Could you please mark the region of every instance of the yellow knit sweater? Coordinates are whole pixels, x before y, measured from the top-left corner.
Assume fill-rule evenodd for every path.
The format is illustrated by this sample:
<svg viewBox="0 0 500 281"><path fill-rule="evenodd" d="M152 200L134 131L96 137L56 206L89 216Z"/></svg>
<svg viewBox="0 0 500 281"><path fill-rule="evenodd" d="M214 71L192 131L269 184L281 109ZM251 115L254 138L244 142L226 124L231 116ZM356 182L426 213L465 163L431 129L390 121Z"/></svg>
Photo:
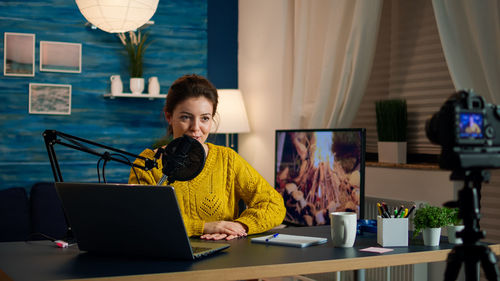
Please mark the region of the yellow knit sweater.
<svg viewBox="0 0 500 281"><path fill-rule="evenodd" d="M278 225L283 221L286 211L281 195L240 156L230 148L207 143L209 150L203 170L197 177L189 181L177 181L172 184L174 188L187 231L189 236L198 236L203 234L204 223L214 221L236 221L242 223L248 227L248 234L260 233ZM141 184L156 185L163 175L162 170L162 162L158 160L158 168L147 172L140 169L135 169ZM242 198L247 207L238 218L238 202ZM152 150L146 149L140 155L154 160L154 154ZM132 170L129 179L129 183L139 183ZM136 159L134 163L144 166L144 160Z"/></svg>

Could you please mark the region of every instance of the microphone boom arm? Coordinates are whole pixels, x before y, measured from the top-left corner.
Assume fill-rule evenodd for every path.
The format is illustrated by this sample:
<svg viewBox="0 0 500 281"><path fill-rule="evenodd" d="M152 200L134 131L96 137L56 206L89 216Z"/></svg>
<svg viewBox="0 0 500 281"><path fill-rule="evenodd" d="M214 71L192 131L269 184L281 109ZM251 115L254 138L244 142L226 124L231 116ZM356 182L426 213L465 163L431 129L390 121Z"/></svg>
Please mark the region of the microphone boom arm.
<svg viewBox="0 0 500 281"><path fill-rule="evenodd" d="M56 182L63 182L62 175L54 148L54 145L58 144L77 150L98 156L107 160L111 160L147 171L157 167L156 161L118 149L81 138L67 134L54 130L44 130L43 135L49 158L55 181ZM128 156L141 159L145 161L145 165L143 166L130 162L124 160L120 158L113 157L110 153L106 152L102 153L92 149L82 144L84 143Z"/></svg>

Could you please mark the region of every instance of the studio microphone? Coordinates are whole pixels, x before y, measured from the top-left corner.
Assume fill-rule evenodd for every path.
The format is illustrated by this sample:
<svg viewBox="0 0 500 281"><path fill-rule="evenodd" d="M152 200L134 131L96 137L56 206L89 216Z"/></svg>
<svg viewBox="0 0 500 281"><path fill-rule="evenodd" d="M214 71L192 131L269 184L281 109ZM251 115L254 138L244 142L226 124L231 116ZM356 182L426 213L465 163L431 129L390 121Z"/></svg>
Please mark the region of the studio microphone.
<svg viewBox="0 0 500 281"><path fill-rule="evenodd" d="M170 184L177 180L182 181L187 181L196 177L202 170L204 166L206 157L204 148L200 142L184 134L183 136L172 140L161 153L163 169L162 168L163 175L157 185L162 185L166 180L168 184Z"/></svg>

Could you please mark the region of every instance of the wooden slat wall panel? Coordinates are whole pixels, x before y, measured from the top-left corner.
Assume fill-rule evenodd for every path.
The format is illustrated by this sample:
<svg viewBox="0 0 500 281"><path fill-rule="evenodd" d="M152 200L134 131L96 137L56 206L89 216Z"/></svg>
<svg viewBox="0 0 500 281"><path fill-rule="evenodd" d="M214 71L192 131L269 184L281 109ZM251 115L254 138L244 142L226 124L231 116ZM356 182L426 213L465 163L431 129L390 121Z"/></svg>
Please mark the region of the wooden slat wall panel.
<svg viewBox="0 0 500 281"><path fill-rule="evenodd" d="M480 223L481 229L486 230L486 237L485 241L500 243L500 174L500 170L492 170L490 182L483 184L481 192L481 218Z"/></svg>
<svg viewBox="0 0 500 281"><path fill-rule="evenodd" d="M481 208L480 212L481 216L480 223L480 228L486 232L486 237L483 241L494 243L500 243L500 174L500 170L492 170L491 175L490 182L482 185L481 194ZM487 280L484 276L484 274L481 270L481 281ZM496 265L500 267L500 262Z"/></svg>

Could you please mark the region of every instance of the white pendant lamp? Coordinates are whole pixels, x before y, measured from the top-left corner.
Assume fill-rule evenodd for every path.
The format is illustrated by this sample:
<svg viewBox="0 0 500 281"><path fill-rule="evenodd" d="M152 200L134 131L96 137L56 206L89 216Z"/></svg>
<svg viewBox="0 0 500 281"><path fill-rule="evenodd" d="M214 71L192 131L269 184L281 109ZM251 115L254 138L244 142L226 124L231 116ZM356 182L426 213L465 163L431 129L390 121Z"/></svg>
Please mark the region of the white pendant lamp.
<svg viewBox="0 0 500 281"><path fill-rule="evenodd" d="M157 8L159 0L75 0L80 11L87 20L101 30L111 33L120 33L135 30L148 22L154 14Z"/></svg>

